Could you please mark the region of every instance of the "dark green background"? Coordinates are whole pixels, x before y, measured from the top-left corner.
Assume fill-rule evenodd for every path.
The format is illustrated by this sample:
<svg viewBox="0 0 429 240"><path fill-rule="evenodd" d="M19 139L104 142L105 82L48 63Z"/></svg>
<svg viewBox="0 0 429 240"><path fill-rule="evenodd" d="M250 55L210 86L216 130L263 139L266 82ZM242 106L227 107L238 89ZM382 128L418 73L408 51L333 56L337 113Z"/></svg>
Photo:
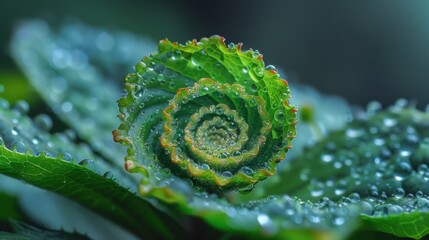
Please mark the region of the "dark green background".
<svg viewBox="0 0 429 240"><path fill-rule="evenodd" d="M287 78L291 83L298 81L309 84L323 92L342 96L352 103L364 106L371 100L379 100L385 106L391 104L399 97L417 100L422 109L429 101L429 30L429 1L418 0L408 1L403 0L325 1L316 0L276 1L200 1L196 0L178 1L94 1L87 0L63 1L22 1L0 0L0 45L1 49L0 68L0 82L17 82L22 78L8 55L8 43L14 27L24 19L42 18L56 24L67 18L74 18L91 25L112 29L120 29L146 36L154 41L166 37L174 41L184 42L189 39L217 34L226 37L227 41L244 42L244 48L252 47L261 51L267 64L272 64L287 71Z"/></svg>

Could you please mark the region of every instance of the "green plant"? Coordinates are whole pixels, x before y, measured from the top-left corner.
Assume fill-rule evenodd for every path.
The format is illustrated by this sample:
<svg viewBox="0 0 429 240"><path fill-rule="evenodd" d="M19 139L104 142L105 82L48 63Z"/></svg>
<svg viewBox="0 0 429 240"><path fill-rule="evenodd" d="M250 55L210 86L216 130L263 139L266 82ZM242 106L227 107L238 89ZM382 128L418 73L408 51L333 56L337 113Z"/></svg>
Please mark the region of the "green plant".
<svg viewBox="0 0 429 240"><path fill-rule="evenodd" d="M295 141L296 108L289 104L289 87L272 65L265 66L257 50L241 51L242 44L225 44L223 38L216 36L182 45L163 40L158 44L158 51L141 60L125 80L126 94L121 97L120 89L111 79L117 79L138 56L134 49L141 48L143 40L129 35L99 31L76 24L66 26L56 35L42 22L32 22L20 28L12 44L13 55L35 87L60 118L77 132L78 140L70 130L51 134L52 119L43 114L31 119L27 116L29 105L21 100L12 107L3 99L0 105L0 173L61 195L116 223L139 238L154 238L177 239L203 236L215 238L342 239L391 239L395 236L419 239L428 234L429 152L429 115L415 109L404 100L383 111L377 103L369 103L367 111L359 111L351 118L351 107L342 100L318 94L312 90L290 83L294 102L302 109ZM43 230L14 222L15 233L0 233L2 237L38 238L85 238L76 234ZM10 182L0 189L18 196L28 191L19 182ZM13 206L14 197L0 195L0 200ZM25 217L17 210L0 219ZM115 117L117 107L114 100L118 99L120 121ZM123 169L124 155L126 170L141 174L127 174ZM114 139L128 148L113 142L111 134L114 128ZM292 143L294 147L285 156ZM3 184L11 180L4 177ZM83 232L95 238L91 232Z"/></svg>

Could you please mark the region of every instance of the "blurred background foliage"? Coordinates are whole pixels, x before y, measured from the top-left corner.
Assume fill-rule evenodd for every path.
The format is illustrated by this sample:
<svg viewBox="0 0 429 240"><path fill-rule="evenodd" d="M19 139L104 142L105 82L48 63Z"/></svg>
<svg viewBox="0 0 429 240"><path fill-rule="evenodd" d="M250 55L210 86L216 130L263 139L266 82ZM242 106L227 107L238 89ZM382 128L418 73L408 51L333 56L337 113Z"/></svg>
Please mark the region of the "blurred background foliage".
<svg viewBox="0 0 429 240"><path fill-rule="evenodd" d="M256 0L240 1L201 1L195 0L171 1L111 1L56 1L50 0L28 1L0 0L0 82L8 89L6 97L12 100L24 98L31 102L37 101L38 97L25 83L25 78L10 58L8 46L12 32L18 23L26 19L43 18L55 26L68 19L75 19L89 25L108 29L130 31L149 38L155 41L167 37L171 40L183 42L187 40L216 34L224 36L228 42L245 42L244 46L260 50L263 54L266 62L286 71L289 82L299 81L313 86L320 91L341 96L353 104L364 105L372 100L379 100L384 106L392 104L399 97L417 100L420 107L424 107L429 101L427 91L429 84L429 1L378 0L346 1L337 0L261 1Z"/></svg>

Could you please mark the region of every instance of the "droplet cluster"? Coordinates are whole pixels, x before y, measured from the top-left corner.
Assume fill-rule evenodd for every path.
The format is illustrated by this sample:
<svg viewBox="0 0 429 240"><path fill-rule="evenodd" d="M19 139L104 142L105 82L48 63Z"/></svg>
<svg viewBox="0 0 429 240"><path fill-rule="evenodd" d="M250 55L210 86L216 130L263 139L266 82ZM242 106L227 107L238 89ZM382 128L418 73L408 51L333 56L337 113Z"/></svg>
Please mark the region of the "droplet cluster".
<svg viewBox="0 0 429 240"><path fill-rule="evenodd" d="M86 167L97 173L102 174L110 172L110 178L112 173L110 171L114 171L116 176L122 184L129 186L133 186L127 178L122 176L120 172L112 169L111 165L107 164L97 156L93 154L91 147L83 143L75 144L75 134L71 129L61 133L50 134L53 123L51 118L45 114L38 115L31 120L27 115L29 108L28 103L22 100L18 101L12 106L5 100L0 98L0 147L4 147L10 150L21 154L38 156L42 155L50 157L54 159L61 160L81 165Z"/></svg>
<svg viewBox="0 0 429 240"><path fill-rule="evenodd" d="M298 198L285 195L279 196L272 196L267 198L249 202L238 205L233 205L215 196L204 192L198 194L191 199L189 204L194 214L200 214L208 217L211 213L216 214L218 222L214 223L217 227L225 230L234 231L234 227L239 226L245 226L241 231L257 232L266 237L274 236L288 233L287 229L295 229L310 228L321 233L326 232L335 235L342 235L347 232L350 227L356 224L359 215L364 207L354 201L345 201L335 202L328 199L324 198L317 202L303 201ZM309 236L304 231L302 236ZM294 235L295 238L300 235Z"/></svg>
<svg viewBox="0 0 429 240"><path fill-rule="evenodd" d="M428 169L429 159L429 116L425 113L403 104L397 104L382 112L379 104L369 103L367 112L348 124L344 130L334 132L326 139L321 142L307 148L306 153L301 157L292 161L291 165L280 174L282 178L291 180L292 185L276 188L275 184L266 188L270 194L285 193L305 199L317 201L326 197L334 201L361 201L366 207L365 213L376 216L397 213L420 211L426 211L427 207L423 203L428 201L429 187L429 173Z"/></svg>

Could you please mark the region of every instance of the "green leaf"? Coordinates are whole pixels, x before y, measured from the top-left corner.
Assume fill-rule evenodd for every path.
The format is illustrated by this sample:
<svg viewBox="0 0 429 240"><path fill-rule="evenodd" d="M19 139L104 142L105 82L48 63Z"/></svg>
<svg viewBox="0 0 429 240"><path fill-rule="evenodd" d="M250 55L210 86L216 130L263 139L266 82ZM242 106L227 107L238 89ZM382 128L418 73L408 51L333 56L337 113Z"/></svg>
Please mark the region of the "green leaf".
<svg viewBox="0 0 429 240"><path fill-rule="evenodd" d="M82 166L67 162L58 158L48 157L44 154L36 156L11 151L2 146L0 148L0 173L19 179L23 180L38 187L54 192L71 199L100 214L108 218L127 229L142 237L153 238L157 236L172 239L181 236L182 232L175 223L162 213L151 206L148 202L132 193L119 185L111 179L103 177Z"/></svg>
<svg viewBox="0 0 429 240"><path fill-rule="evenodd" d="M33 120L26 115L29 110L28 104L24 101L18 101L10 108L8 102L0 98L0 142L4 143L7 148L14 149L18 152L23 153L29 152L33 155L38 155L43 153L49 156L56 156L66 161L76 161L75 163L83 165L102 175L110 176L113 175L122 185L135 188L132 178L121 169L116 168L98 156L94 154L89 146L83 143L77 144L74 143L75 137L75 132L68 130L62 133L49 134L49 132L53 124L49 116L42 114L37 115Z"/></svg>
<svg viewBox="0 0 429 240"><path fill-rule="evenodd" d="M265 194L288 194L308 200L315 201L328 198L339 203L349 202L360 204L362 213L363 227L369 230L375 230L392 234L402 237L409 237L419 239L427 234L429 226L425 220L429 209L429 177L428 165L429 161L429 146L427 140L429 136L429 115L409 107L404 107L400 100L398 104L385 111L376 114L369 111L368 116L362 119L357 119L350 123L342 130L334 132L321 142L307 148L302 155L279 173L280 180L273 182L268 182L265 186Z"/></svg>
<svg viewBox="0 0 429 240"><path fill-rule="evenodd" d="M83 236L76 233L69 233L62 231L52 231L44 229L37 228L24 223L13 220L12 219L11 224L15 232L16 233L0 232L0 238L6 240L35 240L39 239L50 240L83 240L90 238Z"/></svg>
<svg viewBox="0 0 429 240"><path fill-rule="evenodd" d="M50 29L44 21L34 21L23 24L18 28L11 45L12 55L29 79L32 84L45 100L60 117L65 122L76 130L80 137L88 141L96 151L102 154L105 158L122 166L122 160L125 150L113 142L111 133L119 123L115 117L117 113L117 107L115 102L121 95L121 89L115 80L122 79L129 67L152 48L153 44L147 41L125 33L111 33L101 29L93 29L78 23L64 25L58 32Z"/></svg>
<svg viewBox="0 0 429 240"><path fill-rule="evenodd" d="M415 212L413 213L400 214L394 215L377 217L369 216L365 215L361 217L364 221L363 227L366 229L378 231L392 234L399 237L407 237L416 239L420 239L425 236L429 233L429 228L428 224L429 220L429 214L426 212Z"/></svg>
<svg viewBox="0 0 429 240"><path fill-rule="evenodd" d="M172 174L186 178L198 187L211 191L221 191L233 189L244 191L252 189L255 183L268 177L274 175L277 163L285 158L285 154L290 147L290 142L295 135L296 109L288 104L289 90L286 81L279 78L277 71L272 67L265 69L262 57L256 50L241 52L241 44L226 46L222 37L214 36L182 45L164 40L160 41L157 53L145 58L135 66L136 73L129 74L125 81L128 94L118 101L123 122L115 133L115 140L129 147L126 166L129 171L139 171L145 173L144 186L141 190L150 191L165 184ZM160 175L150 174L155 171Z"/></svg>

